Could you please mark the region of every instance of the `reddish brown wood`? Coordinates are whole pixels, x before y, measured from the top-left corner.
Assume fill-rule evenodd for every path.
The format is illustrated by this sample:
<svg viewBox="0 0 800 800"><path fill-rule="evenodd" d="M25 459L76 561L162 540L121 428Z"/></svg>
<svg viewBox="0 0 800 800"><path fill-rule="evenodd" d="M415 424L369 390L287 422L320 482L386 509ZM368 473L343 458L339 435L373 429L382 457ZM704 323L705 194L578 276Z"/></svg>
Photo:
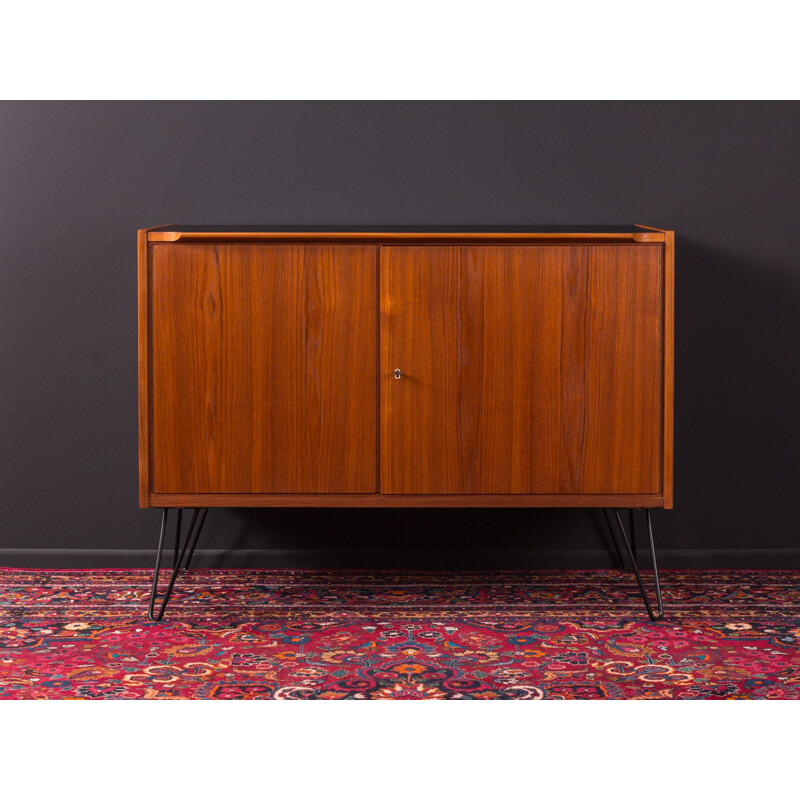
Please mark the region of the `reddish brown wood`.
<svg viewBox="0 0 800 800"><path fill-rule="evenodd" d="M149 417L150 403L149 384L150 380L149 357L149 278L147 230L139 230L137 234L138 266L138 423L139 447L138 478L140 507L148 507L150 484L149 480L150 468L149 460L150 448L150 424Z"/></svg>
<svg viewBox="0 0 800 800"><path fill-rule="evenodd" d="M385 247L381 251L381 491L400 494L558 494L659 493L660 452L660 306L661 298L660 247L622 246ZM395 368L403 372L400 381L393 378Z"/></svg>
<svg viewBox="0 0 800 800"><path fill-rule="evenodd" d="M590 494L533 495L493 494L447 495L353 494L162 494L155 493L150 495L150 506L157 507L371 507L506 507L514 508L537 507L585 507L654 508L663 506L662 495L624 494L594 495Z"/></svg>
<svg viewBox="0 0 800 800"><path fill-rule="evenodd" d="M152 485L154 493L360 493L376 491L376 405L375 401L376 249L368 246L220 245L153 245L152 264Z"/></svg>
<svg viewBox="0 0 800 800"><path fill-rule="evenodd" d="M149 271L148 233L162 227L168 227L174 223L137 230L137 274L138 296L138 405L139 437L139 507L148 507L150 486L150 367L149 294Z"/></svg>
<svg viewBox="0 0 800 800"><path fill-rule="evenodd" d="M139 232L139 334L140 504L160 506L561 506L672 507L674 233L651 229L619 239L598 234L493 235L333 234L204 234L196 238L145 229ZM383 243L380 292L375 254ZM390 375L397 366L406 374L398 382ZM414 361L411 371L397 356Z"/></svg>
<svg viewBox="0 0 800 800"><path fill-rule="evenodd" d="M661 309L662 293L661 248L643 247L598 246L589 248L587 332L585 367L586 422L582 434L583 462L579 489L584 492L655 493L661 491L662 389Z"/></svg>
<svg viewBox="0 0 800 800"><path fill-rule="evenodd" d="M673 446L674 424L674 290L675 249L674 232L667 231L664 250L663 309L663 421L662 489L665 508L673 508Z"/></svg>
<svg viewBox="0 0 800 800"><path fill-rule="evenodd" d="M577 243L588 242L620 242L661 243L665 241L664 232L649 231L621 233L546 233L436 232L432 233L414 232L350 232L346 233L321 231L317 232L202 232L158 231L148 234L149 242L247 241L338 242L397 242L401 243L418 242L425 244L437 242L488 242L494 244L505 242L516 244L524 243L563 242Z"/></svg>

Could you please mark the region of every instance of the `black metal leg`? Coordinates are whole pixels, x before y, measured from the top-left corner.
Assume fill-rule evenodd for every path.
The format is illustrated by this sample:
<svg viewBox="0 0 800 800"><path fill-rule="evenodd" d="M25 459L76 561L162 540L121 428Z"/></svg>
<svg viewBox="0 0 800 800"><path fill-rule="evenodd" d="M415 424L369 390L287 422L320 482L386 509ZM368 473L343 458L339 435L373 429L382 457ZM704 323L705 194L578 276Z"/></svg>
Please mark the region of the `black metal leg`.
<svg viewBox="0 0 800 800"><path fill-rule="evenodd" d="M606 508L602 509L609 531L610 537L615 549L621 568L626 571L629 571L629 568L620 548L611 518L610 510Z"/></svg>
<svg viewBox="0 0 800 800"><path fill-rule="evenodd" d="M150 601L148 615L151 620L158 621L162 619L179 573L184 562L188 546L192 541L192 555L207 511L205 508L198 526L198 519L201 509L195 509L190 524L188 533L181 549L180 545L181 537L182 509L178 509L175 529L174 558L171 576L166 591L160 594L158 590L158 582L165 541L169 510L165 508L163 512ZM161 601L156 612L156 602L160 597Z"/></svg>
<svg viewBox="0 0 800 800"><path fill-rule="evenodd" d="M187 570L189 567L195 551L196 546L208 512L208 508L204 508L200 513L200 517L199 522L195 530L192 542L187 556L183 565L183 569Z"/></svg>
<svg viewBox="0 0 800 800"><path fill-rule="evenodd" d="M176 527L174 545L174 563L178 563L179 550L180 546L180 537L181 531L183 510L178 508L177 513Z"/></svg>
<svg viewBox="0 0 800 800"><path fill-rule="evenodd" d="M635 517L634 510L632 507L628 512L629 529L630 547L634 562L638 563L638 556L636 543L635 522Z"/></svg>
<svg viewBox="0 0 800 800"><path fill-rule="evenodd" d="M648 536L649 540L657 605L658 610L654 611L647 594L636 558L618 510L614 508L613 516L616 520L618 529L625 547L631 565L636 577L648 614L653 621L657 621L663 618L663 605L653 534L650 509L645 509ZM633 531L633 509L630 509L629 522Z"/></svg>

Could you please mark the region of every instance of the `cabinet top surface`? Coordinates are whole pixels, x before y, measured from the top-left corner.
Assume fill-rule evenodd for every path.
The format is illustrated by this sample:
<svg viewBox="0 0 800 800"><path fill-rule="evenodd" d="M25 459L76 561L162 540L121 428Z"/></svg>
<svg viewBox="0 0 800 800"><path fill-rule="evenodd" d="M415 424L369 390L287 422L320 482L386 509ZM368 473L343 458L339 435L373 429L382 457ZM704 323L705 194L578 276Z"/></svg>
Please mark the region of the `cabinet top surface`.
<svg viewBox="0 0 800 800"><path fill-rule="evenodd" d="M669 233L660 229L642 225L588 226L538 226L484 225L442 226L318 225L194 225L171 224L140 230L148 242L168 242L209 240L230 241L240 240L303 241L378 242L376 243L427 241L453 242L458 240L473 242L490 241L525 242L594 240L607 242L664 243Z"/></svg>
<svg viewBox="0 0 800 800"><path fill-rule="evenodd" d="M194 225L172 224L157 228L163 232L208 233L367 233L376 235L405 233L412 234L424 233L437 234L493 234L528 234L626 234L641 233L645 227L634 225L595 225L591 226L557 225L541 226L519 225L464 225L460 226L408 225L257 225Z"/></svg>

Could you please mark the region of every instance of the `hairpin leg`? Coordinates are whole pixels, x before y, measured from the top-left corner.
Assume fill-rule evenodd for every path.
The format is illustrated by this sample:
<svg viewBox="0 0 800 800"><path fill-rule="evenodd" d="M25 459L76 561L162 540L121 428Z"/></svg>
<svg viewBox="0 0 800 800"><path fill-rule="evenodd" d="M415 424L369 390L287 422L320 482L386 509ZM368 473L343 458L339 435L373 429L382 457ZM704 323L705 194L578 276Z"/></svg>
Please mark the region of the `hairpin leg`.
<svg viewBox="0 0 800 800"><path fill-rule="evenodd" d="M206 508L200 516L200 509L194 509L187 536L181 549L180 543L181 537L182 509L178 509L175 530L173 565L170 579L167 588L163 593L159 593L158 588L159 576L165 541L169 509L165 508L163 512L151 594L148 615L151 620L158 621L162 619L168 602L170 598L178 575L184 562L188 547L191 543L191 551L186 562L187 567L194 550L208 509ZM159 597L161 601L156 612L156 602Z"/></svg>
<svg viewBox="0 0 800 800"><path fill-rule="evenodd" d="M634 509L630 508L628 511L628 520L629 528L628 528L630 543L630 550L632 554L634 562L638 564L638 555L636 542L635 523L635 518Z"/></svg>
<svg viewBox="0 0 800 800"><path fill-rule="evenodd" d="M194 531L193 541L191 543L188 554L183 564L183 570L188 570L194 554L197 543L208 513L209 508L205 508L200 511L199 521Z"/></svg>
<svg viewBox="0 0 800 800"><path fill-rule="evenodd" d="M634 535L634 513L632 508L629 512L630 542L619 511L615 508L610 516L606 509L606 520L613 516L625 547L629 562L636 577L648 614L653 621L657 621L663 618L663 605L653 534L650 509L645 509L650 550L653 568L653 574L655 589L657 610L654 611L647 594L639 568L635 552L630 543L635 542Z"/></svg>
<svg viewBox="0 0 800 800"><path fill-rule="evenodd" d="M611 517L611 512L607 507L602 509L608 527L611 540L614 546L619 563L621 568L626 571L630 571L626 560L623 555L619 545L613 523Z"/></svg>

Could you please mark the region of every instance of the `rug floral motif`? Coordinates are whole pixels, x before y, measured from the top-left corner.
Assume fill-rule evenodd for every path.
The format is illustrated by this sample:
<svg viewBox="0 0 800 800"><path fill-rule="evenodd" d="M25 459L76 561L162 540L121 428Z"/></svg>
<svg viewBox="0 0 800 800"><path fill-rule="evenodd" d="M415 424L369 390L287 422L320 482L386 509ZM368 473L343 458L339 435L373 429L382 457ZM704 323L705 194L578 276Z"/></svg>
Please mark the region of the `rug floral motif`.
<svg viewBox="0 0 800 800"><path fill-rule="evenodd" d="M145 570L44 571L0 569L0 698L307 699L738 699L765 698L800 699L800 571L663 571L666 618L652 623L644 611L633 577L622 571L493 572L489 573L197 570L181 576L162 623L148 621L149 575Z"/></svg>

